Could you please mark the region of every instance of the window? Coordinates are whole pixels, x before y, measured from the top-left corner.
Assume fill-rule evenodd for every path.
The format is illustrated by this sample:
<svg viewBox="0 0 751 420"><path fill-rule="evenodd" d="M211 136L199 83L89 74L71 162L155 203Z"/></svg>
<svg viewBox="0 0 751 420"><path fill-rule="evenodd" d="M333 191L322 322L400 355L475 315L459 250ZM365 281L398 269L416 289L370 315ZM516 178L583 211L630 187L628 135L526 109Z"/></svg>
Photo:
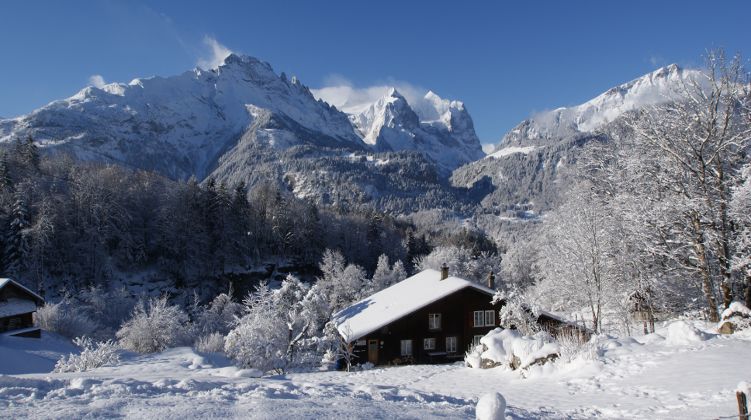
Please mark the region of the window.
<svg viewBox="0 0 751 420"><path fill-rule="evenodd" d="M435 338L425 338L424 341L424 349L427 350L435 350L436 341Z"/></svg>
<svg viewBox="0 0 751 420"><path fill-rule="evenodd" d="M480 341L484 336L482 335L474 335L473 337L472 346L475 347L481 344Z"/></svg>
<svg viewBox="0 0 751 420"><path fill-rule="evenodd" d="M475 311L473 312L474 318L474 327L480 327L484 326L484 312L482 311Z"/></svg>
<svg viewBox="0 0 751 420"><path fill-rule="evenodd" d="M437 330L441 328L441 314L439 313L430 313L429 316L429 329L432 330Z"/></svg>
<svg viewBox="0 0 751 420"><path fill-rule="evenodd" d="M491 310L486 310L485 313L485 325L488 326L495 326L495 311Z"/></svg>
<svg viewBox="0 0 751 420"><path fill-rule="evenodd" d="M453 336L451 337L446 337L446 352L451 353L455 353L457 350L457 337Z"/></svg>
<svg viewBox="0 0 751 420"><path fill-rule="evenodd" d="M412 354L412 340L401 340L401 355L404 356L411 356Z"/></svg>
<svg viewBox="0 0 751 420"><path fill-rule="evenodd" d="M495 318L495 310L487 310L485 311L474 311L473 313L474 327L494 326L496 325Z"/></svg>

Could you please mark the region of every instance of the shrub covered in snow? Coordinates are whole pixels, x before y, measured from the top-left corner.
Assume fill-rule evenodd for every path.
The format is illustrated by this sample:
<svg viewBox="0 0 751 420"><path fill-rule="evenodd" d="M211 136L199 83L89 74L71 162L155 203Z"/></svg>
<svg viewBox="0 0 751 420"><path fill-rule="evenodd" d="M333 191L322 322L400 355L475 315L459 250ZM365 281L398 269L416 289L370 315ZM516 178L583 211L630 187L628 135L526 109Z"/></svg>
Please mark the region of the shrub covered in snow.
<svg viewBox="0 0 751 420"><path fill-rule="evenodd" d="M202 306L195 304L191 312L193 317L195 333L200 336L207 336L216 333L225 335L231 330L236 318L242 314L244 308L242 304L233 301L231 292L219 294L208 305Z"/></svg>
<svg viewBox="0 0 751 420"><path fill-rule="evenodd" d="M497 328L487 334L480 340L481 344L467 354L465 360L468 365L474 368L486 368L498 366L504 366L514 369L523 369L536 364L542 364L556 359L560 353L560 347L547 332L540 332L532 336L524 336L517 330Z"/></svg>
<svg viewBox="0 0 751 420"><path fill-rule="evenodd" d="M576 331L566 330L555 337L560 350L559 355L564 362L569 362L576 359L589 360L596 360L600 354L600 350L595 337L589 339L583 334Z"/></svg>
<svg viewBox="0 0 751 420"><path fill-rule="evenodd" d="M198 352L209 353L220 353L224 351L225 339L224 335L218 332L214 332L209 334L198 337L194 343L194 347Z"/></svg>
<svg viewBox="0 0 751 420"><path fill-rule="evenodd" d="M167 348L181 345L186 343L189 337L189 320L187 315L179 306L169 305L165 296L160 298L151 298L147 302L141 301L136 306L130 319L125 322L116 335L120 344L123 348L142 353L151 353L161 351Z"/></svg>
<svg viewBox="0 0 751 420"><path fill-rule="evenodd" d="M283 365L283 357L286 350L287 329L285 323L276 313L273 303L273 291L265 285L261 285L255 293L246 299L246 313L237 323L236 327L230 331L225 340L224 350L228 356L235 360L241 368L254 368L265 372L275 369L281 369Z"/></svg>
<svg viewBox="0 0 751 420"><path fill-rule="evenodd" d="M666 344L676 346L689 345L701 342L707 340L709 336L699 330L693 325L686 321L679 320L671 323L667 326L665 336Z"/></svg>
<svg viewBox="0 0 751 420"><path fill-rule="evenodd" d="M40 328L46 331L54 332L69 338L84 336L90 336L98 329L98 324L90 318L80 306L75 304L67 295L60 302L51 304L49 303L44 306L39 308L36 313L36 321Z"/></svg>
<svg viewBox="0 0 751 420"><path fill-rule="evenodd" d="M124 289L109 292L100 287L91 287L81 291L74 297L66 293L58 303L48 303L37 311L36 318L38 325L44 330L57 333L71 339L77 337L86 336L101 340L113 338L116 331L127 317L133 306L133 300Z"/></svg>
<svg viewBox="0 0 751 420"><path fill-rule="evenodd" d="M54 372L60 373L65 372L81 372L107 365L116 365L119 361L119 349L115 343L110 340L103 342L94 342L91 338L85 337L74 338L74 343L82 349L80 354L71 354L67 356L62 356L55 365Z"/></svg>
<svg viewBox="0 0 751 420"><path fill-rule="evenodd" d="M497 393L489 393L482 396L478 401L476 407L476 420L504 420L505 418L506 403L505 399L501 394L496 392Z"/></svg>
<svg viewBox="0 0 751 420"><path fill-rule="evenodd" d="M495 294L492 301L494 304L500 302L506 302L499 311L500 325L504 328L515 328L525 335L532 335L540 331L540 326L537 320L538 318L536 308L525 301L521 292L515 287L510 288L512 289L499 291Z"/></svg>
<svg viewBox="0 0 751 420"><path fill-rule="evenodd" d="M737 331L749 328L751 328L751 310L742 303L741 302L735 301L730 304L728 308L724 310L721 316L721 320L718 326L719 332L725 334L731 334Z"/></svg>

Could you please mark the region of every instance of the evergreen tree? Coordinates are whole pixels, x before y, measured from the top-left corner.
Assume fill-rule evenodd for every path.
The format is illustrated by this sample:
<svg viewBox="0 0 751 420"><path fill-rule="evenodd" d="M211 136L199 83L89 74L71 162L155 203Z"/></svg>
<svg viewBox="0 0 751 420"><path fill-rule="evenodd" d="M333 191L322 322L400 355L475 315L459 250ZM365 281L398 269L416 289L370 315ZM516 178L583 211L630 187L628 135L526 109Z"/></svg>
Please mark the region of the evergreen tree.
<svg viewBox="0 0 751 420"><path fill-rule="evenodd" d="M34 142L33 138L30 136L23 140L19 140L16 146L16 149L22 163L31 168L38 170L40 166L40 159L39 152L38 148Z"/></svg>
<svg viewBox="0 0 751 420"><path fill-rule="evenodd" d="M29 219L28 208L24 199L20 194L16 194L10 220L9 228L5 242L5 271L11 275L18 275L25 269L26 265L25 259L29 252L29 247L27 235L27 230L30 224Z"/></svg>
<svg viewBox="0 0 751 420"><path fill-rule="evenodd" d="M7 156L5 152L0 153L0 191L12 191L13 187L13 183L9 172Z"/></svg>

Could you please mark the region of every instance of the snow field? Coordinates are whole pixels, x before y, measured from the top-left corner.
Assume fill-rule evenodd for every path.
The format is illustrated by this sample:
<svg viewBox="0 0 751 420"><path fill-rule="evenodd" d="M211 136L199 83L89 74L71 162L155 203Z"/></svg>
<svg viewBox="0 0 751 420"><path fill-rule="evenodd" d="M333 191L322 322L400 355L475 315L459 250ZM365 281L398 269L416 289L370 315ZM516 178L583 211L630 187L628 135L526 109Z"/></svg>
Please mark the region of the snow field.
<svg viewBox="0 0 751 420"><path fill-rule="evenodd" d="M259 371L237 369L223 356L198 353L185 346L150 355L124 354L120 365L103 367L82 373L41 373L37 365L34 373L0 376L0 413L10 418L79 418L83 417L186 418L228 417L237 418L474 418L479 397L500 392L508 403L506 413L510 419L657 418L713 418L737 414L735 394L739 382L751 380L751 366L745 362L751 351L751 333L745 331L728 336L712 334L711 325L698 322L678 321L665 325L654 334L633 338L599 337L600 356L595 360L576 359L569 363L554 363L526 368L524 379L519 372L502 369L471 369L462 364L409 366L363 370L350 373L334 371L299 373L258 378ZM48 356L69 351L61 340L46 337L36 344L31 339L9 343L4 337L0 344L0 372L8 373L7 355L42 354L46 345ZM478 412L483 415L481 403Z"/></svg>

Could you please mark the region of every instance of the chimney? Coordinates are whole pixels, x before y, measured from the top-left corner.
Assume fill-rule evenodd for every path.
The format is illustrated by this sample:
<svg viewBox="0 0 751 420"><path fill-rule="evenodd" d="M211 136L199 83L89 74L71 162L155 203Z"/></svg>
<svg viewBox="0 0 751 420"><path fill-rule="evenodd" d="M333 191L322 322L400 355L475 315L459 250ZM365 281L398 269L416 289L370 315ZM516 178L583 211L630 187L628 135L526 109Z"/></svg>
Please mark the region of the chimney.
<svg viewBox="0 0 751 420"><path fill-rule="evenodd" d="M443 263L441 267L441 280L444 280L449 277L448 276L449 272L449 268L447 264L445 263Z"/></svg>
<svg viewBox="0 0 751 420"><path fill-rule="evenodd" d="M493 272L491 271L488 276L487 281L487 287L491 289L495 289L495 276Z"/></svg>

